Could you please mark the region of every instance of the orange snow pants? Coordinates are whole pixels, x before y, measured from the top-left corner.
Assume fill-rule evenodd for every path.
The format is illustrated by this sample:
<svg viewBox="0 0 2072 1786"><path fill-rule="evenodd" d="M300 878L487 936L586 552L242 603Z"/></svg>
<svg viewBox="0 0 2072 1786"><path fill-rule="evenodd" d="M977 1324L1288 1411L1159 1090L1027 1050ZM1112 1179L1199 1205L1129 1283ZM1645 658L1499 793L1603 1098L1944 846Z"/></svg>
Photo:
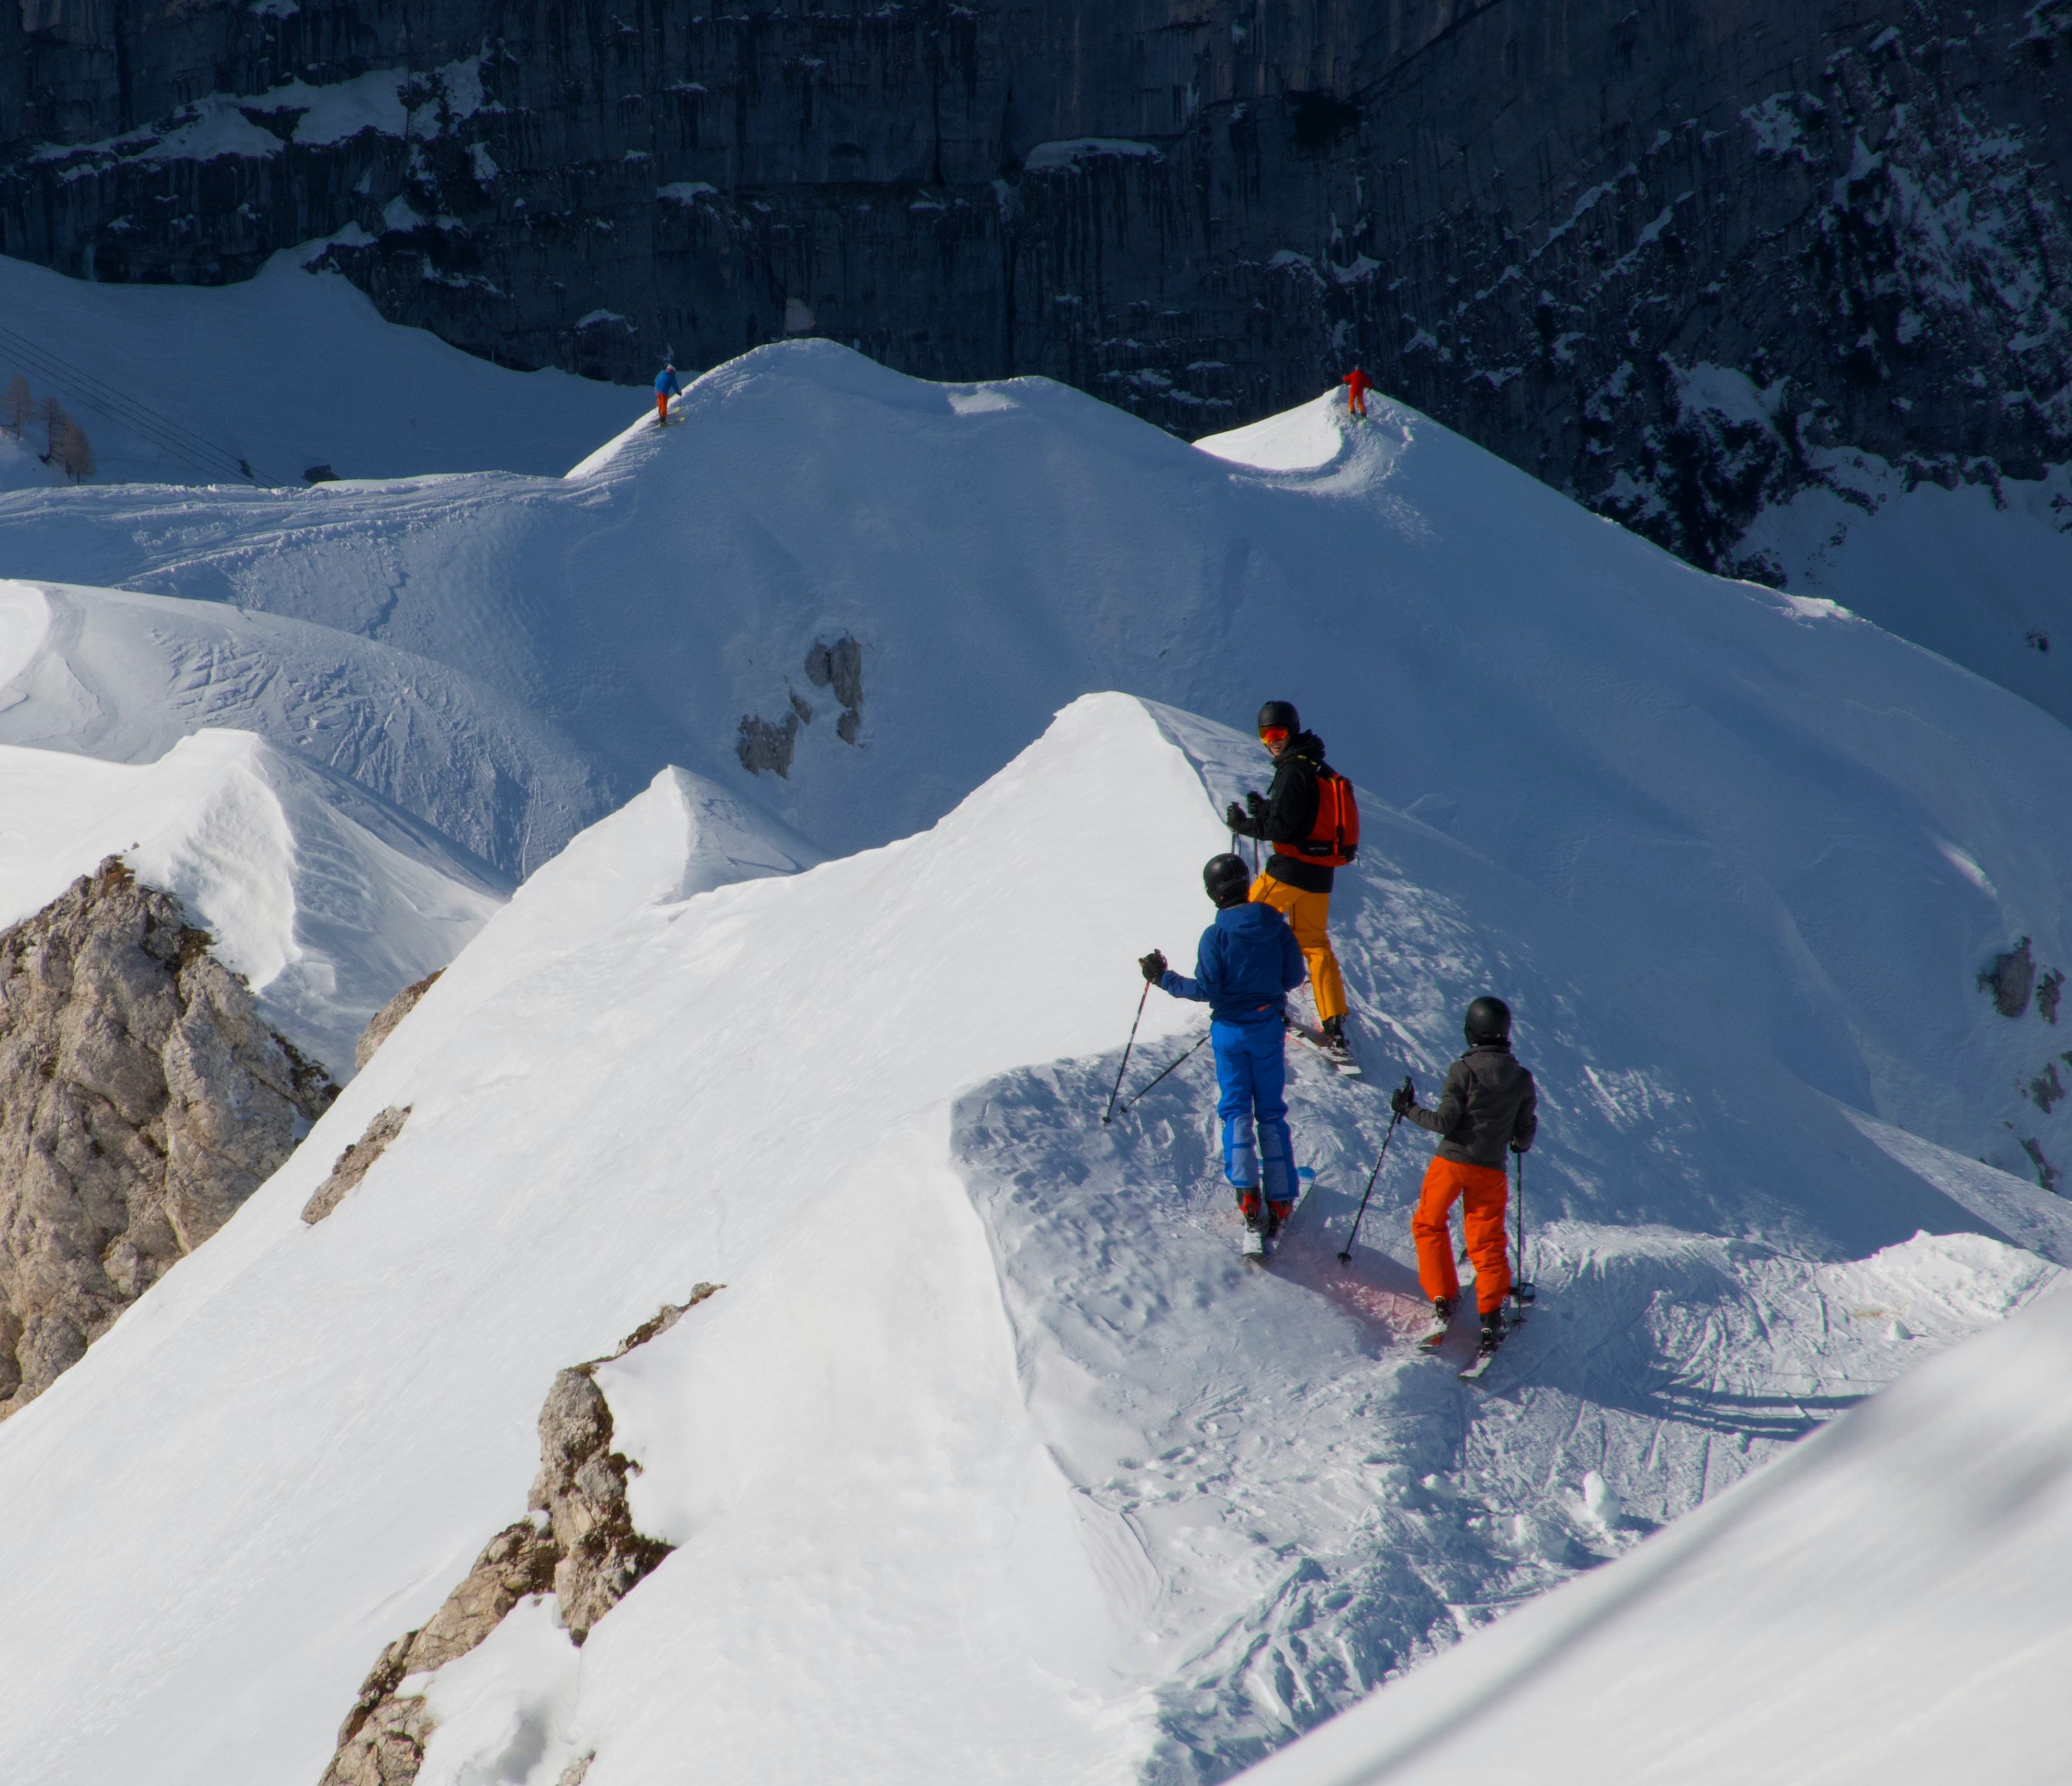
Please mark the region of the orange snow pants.
<svg viewBox="0 0 2072 1786"><path fill-rule="evenodd" d="M1459 1289L1449 1228L1449 1213L1456 1198L1462 1201L1466 1250L1476 1267L1477 1308L1483 1314L1499 1308L1511 1286L1504 1228L1507 1197L1507 1176L1502 1167L1481 1167L1436 1156L1427 1168L1412 1224L1420 1283L1427 1296L1435 1299L1455 1297Z"/></svg>
<svg viewBox="0 0 2072 1786"><path fill-rule="evenodd" d="M667 425L668 397L665 393L659 392L656 393L658 416L658 425Z"/></svg>
<svg viewBox="0 0 2072 1786"><path fill-rule="evenodd" d="M1344 1015L1347 1008L1338 965L1331 947L1327 929L1330 893L1303 890L1274 877L1261 873L1252 882L1248 900L1268 905L1285 917L1307 963L1319 1022Z"/></svg>

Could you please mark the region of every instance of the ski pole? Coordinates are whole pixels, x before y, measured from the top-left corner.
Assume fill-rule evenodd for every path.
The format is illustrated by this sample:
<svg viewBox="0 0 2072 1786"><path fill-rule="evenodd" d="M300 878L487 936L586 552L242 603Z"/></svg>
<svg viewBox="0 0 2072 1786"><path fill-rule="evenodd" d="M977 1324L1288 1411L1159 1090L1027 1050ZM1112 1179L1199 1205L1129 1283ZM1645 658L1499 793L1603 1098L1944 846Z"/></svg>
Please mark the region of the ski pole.
<svg viewBox="0 0 2072 1786"><path fill-rule="evenodd" d="M1116 1113L1125 1114L1137 1102L1164 1078L1182 1065L1211 1039L1206 1033L1195 1044L1161 1071L1128 1099L1123 1102Z"/></svg>
<svg viewBox="0 0 2072 1786"><path fill-rule="evenodd" d="M1115 1086L1112 1090L1107 1111L1103 1119L1103 1125L1107 1126L1111 1121L1129 1055L1151 983L1146 979L1136 1016L1133 1020L1129 1037L1118 1072Z"/></svg>
<svg viewBox="0 0 2072 1786"><path fill-rule="evenodd" d="M1402 1119L1399 1114L1392 1115L1375 1166L1371 1172L1353 1225L1344 1246L1337 1255L1341 1263L1349 1263L1352 1248L1371 1192L1386 1156L1388 1146Z"/></svg>
<svg viewBox="0 0 2072 1786"><path fill-rule="evenodd" d="M1525 1235L1523 1193L1523 1153L1514 1150L1515 1178L1515 1245L1517 1267L1510 1294L1520 1308L1519 1321L1523 1321L1523 1310L1536 1302L1536 1287L1525 1278Z"/></svg>

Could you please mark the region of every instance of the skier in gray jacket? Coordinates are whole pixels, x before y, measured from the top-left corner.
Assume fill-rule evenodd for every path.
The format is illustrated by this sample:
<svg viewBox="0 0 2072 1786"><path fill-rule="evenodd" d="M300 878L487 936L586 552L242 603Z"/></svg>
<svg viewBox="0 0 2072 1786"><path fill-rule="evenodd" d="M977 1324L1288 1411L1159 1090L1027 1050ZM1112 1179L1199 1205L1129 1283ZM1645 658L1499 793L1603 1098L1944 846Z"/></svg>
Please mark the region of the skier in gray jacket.
<svg viewBox="0 0 2072 1786"><path fill-rule="evenodd" d="M1536 1087L1532 1074L1514 1057L1510 1045L1511 1012L1502 1000L1484 995L1470 1003L1463 1024L1470 1049L1451 1065L1435 1110L1419 1108L1407 1080L1391 1099L1393 1111L1441 1137L1424 1177L1412 1224L1421 1285L1433 1303L1435 1320L1442 1328L1449 1320L1460 1291L1449 1228L1450 1206L1462 1201L1466 1250L1475 1266L1482 1352L1494 1351L1504 1334L1503 1302L1511 1284L1505 1239L1507 1187L1504 1161L1507 1149L1521 1154L1530 1148L1536 1133Z"/></svg>

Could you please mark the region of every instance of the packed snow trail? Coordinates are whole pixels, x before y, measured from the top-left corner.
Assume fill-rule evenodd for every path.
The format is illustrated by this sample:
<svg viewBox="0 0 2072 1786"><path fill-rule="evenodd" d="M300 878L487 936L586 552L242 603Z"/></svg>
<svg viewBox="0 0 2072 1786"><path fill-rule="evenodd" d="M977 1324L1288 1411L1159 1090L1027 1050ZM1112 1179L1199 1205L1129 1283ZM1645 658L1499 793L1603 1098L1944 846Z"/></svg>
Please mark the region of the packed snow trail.
<svg viewBox="0 0 2072 1786"><path fill-rule="evenodd" d="M385 749L336 764L516 874L673 761L767 808L825 851L868 848L930 823L1018 751L1053 709L1088 689L1117 687L1225 719L1248 718L1264 694L1293 695L1346 774L1597 922L1692 1022L1790 1061L1809 1085L1952 1150L2047 1178L2072 1156L2072 1111L2049 1014L2070 955L2058 892L2072 867L2065 729L2026 704L1827 605L1702 576L1397 404L1350 430L1327 399L1198 450L1043 380L948 388L902 378L829 343L763 348L694 382L666 435L646 418L564 480L487 476L280 493L97 489L0 496L0 560L14 573L209 599L372 638L451 672L569 741L581 767L495 781L495 836L456 830L463 795ZM0 712L0 737L60 742L69 720L38 692ZM2017 1016L1996 1016L1976 976L2029 939ZM288 709L238 721L299 749ZM462 747L469 763L502 760L487 741Z"/></svg>
<svg viewBox="0 0 2072 1786"><path fill-rule="evenodd" d="M2062 1389L2072 1365L2072 1298L2061 1285L2033 1307L1917 1369L1876 1401L1613 1565L1545 1598L1244 1776L1252 1786L1411 1786L1486 1770L1489 1755L1530 1757L1530 1776L1548 1785L1736 1786L1749 1780L1943 1782L1980 1776L2042 1783L2065 1772L2062 1688L2072 1648L2063 1613L2072 1584L2072 1419Z"/></svg>
<svg viewBox="0 0 2072 1786"><path fill-rule="evenodd" d="M1297 1139L1320 1185L1270 1271L1237 1260L1199 1072L1186 1068L1112 1127L1099 1123L1146 942L1178 947L1206 922L1198 864L1223 843L1214 798L1248 740L1112 695L1088 699L927 833L795 874L810 852L675 773L580 840L492 918L276 1177L0 1436L0 1772L33 1786L98 1777L260 1786L318 1777L359 1682L384 1644L429 1615L488 1537L521 1513L546 1385L701 1280L728 1286L650 1345L601 1369L640 1530L677 1546L577 1650L536 1606L429 1684L441 1717L421 1781L549 1781L594 1749L586 1786L667 1779L689 1753L712 1778L758 1784L1220 1778L1509 1603L1623 1547L1939 1341L1996 1319L2049 1275L2035 1257L1979 1234L1909 1238L1974 1219L1775 1062L1606 1014L1620 958L1543 893L1368 796L1369 847L1344 896L1343 955L1356 1010L1418 1063L1449 1053L1460 986L1501 978L1563 1143L1534 1155L1573 1213L1538 1242L1542 1315L1504 1357L1512 1386L1478 1397L1399 1342L1413 1310L1394 1165L1350 1272L1332 1257L1386 1106L1315 1061L1297 1062ZM306 1229L297 1213L343 1146L384 1105L410 1103L410 1125L335 1214ZM1147 1008L1139 1045L1156 1060L1191 1041L1197 1014L1169 1000ZM1592 1088L1645 1082L1657 1120L1642 1127ZM1134 861L1087 898L1060 863ZM1917 1340L1844 1312L1905 1303ZM1631 1199L1655 1226L1617 1225Z"/></svg>

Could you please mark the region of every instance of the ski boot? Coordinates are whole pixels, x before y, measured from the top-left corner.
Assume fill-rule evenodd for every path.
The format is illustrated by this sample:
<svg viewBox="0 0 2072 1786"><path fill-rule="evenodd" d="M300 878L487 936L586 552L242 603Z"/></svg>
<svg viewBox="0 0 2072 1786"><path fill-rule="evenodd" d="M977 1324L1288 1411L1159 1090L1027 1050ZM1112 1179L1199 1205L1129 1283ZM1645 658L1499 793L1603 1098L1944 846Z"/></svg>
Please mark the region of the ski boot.
<svg viewBox="0 0 2072 1786"><path fill-rule="evenodd" d="M1267 1234L1265 1209L1259 1189L1256 1188L1240 1188L1236 1193L1238 1204L1244 1219L1244 1230L1241 1242L1241 1250L1248 1257L1264 1257Z"/></svg>
<svg viewBox="0 0 2072 1786"><path fill-rule="evenodd" d="M1427 1345L1437 1345L1446 1336L1455 1309L1457 1299L1453 1297L1440 1297L1434 1299L1432 1305L1431 1327L1420 1342Z"/></svg>
<svg viewBox="0 0 2072 1786"><path fill-rule="evenodd" d="M1508 1330L1503 1310L1499 1308L1481 1315L1481 1329L1478 1348L1478 1357L1486 1358L1494 1354L1503 1342Z"/></svg>
<svg viewBox="0 0 2072 1786"><path fill-rule="evenodd" d="M1293 1204L1292 1200L1272 1200L1268 1202L1264 1230L1265 1237L1269 1242L1277 1240L1293 1212Z"/></svg>
<svg viewBox="0 0 2072 1786"><path fill-rule="evenodd" d="M1340 1015L1323 1020L1320 1026L1327 1051L1336 1061L1350 1064L1351 1061L1350 1049L1344 1032L1345 1017Z"/></svg>

